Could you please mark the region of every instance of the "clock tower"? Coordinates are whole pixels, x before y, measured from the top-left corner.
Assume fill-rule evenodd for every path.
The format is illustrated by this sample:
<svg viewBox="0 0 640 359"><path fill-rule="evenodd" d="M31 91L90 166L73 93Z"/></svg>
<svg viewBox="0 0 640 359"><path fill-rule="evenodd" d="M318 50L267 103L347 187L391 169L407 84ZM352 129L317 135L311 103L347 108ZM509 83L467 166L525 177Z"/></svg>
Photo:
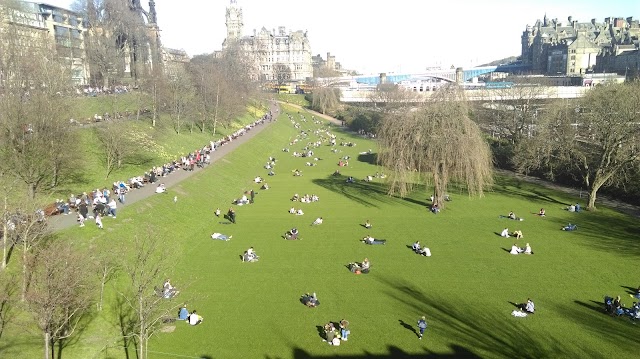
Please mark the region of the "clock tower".
<svg viewBox="0 0 640 359"><path fill-rule="evenodd" d="M229 5L226 10L226 20L227 36L226 41L236 40L242 36L243 25L243 21L242 10L238 5L236 0L231 0Z"/></svg>

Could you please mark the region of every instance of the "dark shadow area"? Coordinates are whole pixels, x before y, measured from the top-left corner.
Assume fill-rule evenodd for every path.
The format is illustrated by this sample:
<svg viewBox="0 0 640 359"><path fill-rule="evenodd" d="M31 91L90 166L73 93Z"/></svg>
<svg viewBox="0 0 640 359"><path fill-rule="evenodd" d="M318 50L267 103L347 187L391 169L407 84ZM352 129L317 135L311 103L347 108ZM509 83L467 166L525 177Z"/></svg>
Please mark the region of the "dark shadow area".
<svg viewBox="0 0 640 359"><path fill-rule="evenodd" d="M500 232L495 232L493 233L500 237L502 237Z"/></svg>
<svg viewBox="0 0 640 359"><path fill-rule="evenodd" d="M365 352L362 354L346 354L342 355L338 354L326 356L318 355L313 355L300 348L294 348L293 351L292 358L297 359L343 358L348 359L406 359L415 359L419 358L430 359L461 358L478 359L482 358L469 349L462 346L452 345L451 347L451 353L436 353L424 348L424 352L420 353L410 353L406 352L402 349L395 346L388 346L388 353L384 354L376 354ZM266 355L265 358L270 359L277 359L277 357Z"/></svg>
<svg viewBox="0 0 640 359"><path fill-rule="evenodd" d="M323 326L319 325L316 326L317 332L320 338L324 340L325 338L324 330Z"/></svg>
<svg viewBox="0 0 640 359"><path fill-rule="evenodd" d="M517 303L509 301L508 303L512 305L517 308L520 308L520 305Z"/></svg>
<svg viewBox="0 0 640 359"><path fill-rule="evenodd" d="M593 333L614 343L619 343L629 349L629 353L640 351L640 344L637 339L640 334L640 326L634 325L631 319L627 316L612 316L606 313L603 301L590 300L589 302L575 300L572 305L568 305L560 307L558 312L579 325L586 331Z"/></svg>
<svg viewBox="0 0 640 359"><path fill-rule="evenodd" d="M342 174L338 175L331 175L323 179L316 179L312 180L313 183L363 205L373 207L378 207L378 203L395 203L408 205L410 203L417 204L423 206L427 206L426 201L417 200L412 198L400 198L388 195L387 187L384 183L376 182L367 182L361 179L357 179L352 183L346 183L348 176Z"/></svg>
<svg viewBox="0 0 640 359"><path fill-rule="evenodd" d="M544 191L535 185L524 182L512 177L495 176L495 183L493 188L494 192L509 196L521 198L526 198L532 201L541 201L562 206L564 207L571 205L549 194L554 191L550 190ZM569 194L565 194L565 196L570 196Z"/></svg>
<svg viewBox="0 0 640 359"><path fill-rule="evenodd" d="M124 351L125 359L132 359L129 352L132 350L137 354L137 345L136 341L132 339L132 333L134 332L135 320L133 317L134 313L122 295L116 297L114 305L115 311L117 315L113 318L117 320L113 324L119 331L122 337L122 348Z"/></svg>
<svg viewBox="0 0 640 359"><path fill-rule="evenodd" d="M422 290L411 283L393 278L388 279L384 276L375 276L388 288L385 292L388 296L417 313L423 313L427 316L427 320L438 324L438 330L443 337L464 338L464 346L457 349L472 348L476 351L491 353L488 357L521 358L594 357L598 353L580 352L582 353L570 352L566 345L553 337L538 335L522 329L522 321L515 320L508 315L509 307L504 307L507 314L482 311L473 307L461 306L446 300L439 299L436 295ZM480 357L471 352L455 354L449 357L463 357L468 354L472 357ZM428 354L420 357L447 357L445 356L429 356L437 354Z"/></svg>
<svg viewBox="0 0 640 359"><path fill-rule="evenodd" d="M639 288L630 287L630 286L621 285L621 287L625 289L627 293L627 294L634 295L637 293Z"/></svg>
<svg viewBox="0 0 640 359"><path fill-rule="evenodd" d="M501 249L508 253L510 253L510 249L506 249L508 248L501 247Z"/></svg>
<svg viewBox="0 0 640 359"><path fill-rule="evenodd" d="M358 161L361 162L367 163L372 165L376 165L377 163L377 154L375 153L369 153L367 154L359 154L357 158Z"/></svg>
<svg viewBox="0 0 640 359"><path fill-rule="evenodd" d="M403 327L409 331L410 331L416 335L416 337L419 337L419 334L417 330L411 325L405 322L404 320L400 319L399 320L399 324Z"/></svg>

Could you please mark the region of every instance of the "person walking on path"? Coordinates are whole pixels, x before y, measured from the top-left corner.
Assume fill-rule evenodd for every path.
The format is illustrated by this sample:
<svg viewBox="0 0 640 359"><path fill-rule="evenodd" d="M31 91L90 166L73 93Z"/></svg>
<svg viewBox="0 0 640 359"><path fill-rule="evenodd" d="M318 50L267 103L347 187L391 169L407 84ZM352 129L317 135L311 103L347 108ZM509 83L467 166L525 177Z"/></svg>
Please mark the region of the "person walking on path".
<svg viewBox="0 0 640 359"><path fill-rule="evenodd" d="M419 332L419 339L422 339L424 332L427 327L427 324L425 316L422 316L418 321L417 326L418 324Z"/></svg>

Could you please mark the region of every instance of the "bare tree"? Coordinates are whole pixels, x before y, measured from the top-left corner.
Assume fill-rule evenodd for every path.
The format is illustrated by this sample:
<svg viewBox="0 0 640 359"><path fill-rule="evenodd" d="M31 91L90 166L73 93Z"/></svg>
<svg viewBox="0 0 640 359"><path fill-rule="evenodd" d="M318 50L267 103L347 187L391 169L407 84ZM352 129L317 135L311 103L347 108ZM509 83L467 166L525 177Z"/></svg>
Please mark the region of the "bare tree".
<svg viewBox="0 0 640 359"><path fill-rule="evenodd" d="M165 90L163 94L163 102L172 120L173 124L174 130L179 134L186 121L193 122L189 119L193 117L196 98L195 90L189 74L182 68L177 68L174 74L168 77ZM194 126L190 126L191 130Z"/></svg>
<svg viewBox="0 0 640 359"><path fill-rule="evenodd" d="M131 309L131 316L124 318L130 323L124 323L123 328L133 328L133 332L124 334L132 336L137 339L138 359L147 359L148 341L157 331L165 318L172 317L171 313L177 309L181 303L166 298L156 290L156 286L161 285L167 264L170 260L168 252L160 246L160 242L150 228L144 237L136 236L134 240L133 257L125 262L123 269L129 280L126 290L120 291L120 296L124 299L124 304Z"/></svg>
<svg viewBox="0 0 640 359"><path fill-rule="evenodd" d="M461 91L455 87L441 89L440 94L416 111L409 111L385 118L378 132L381 147L379 158L380 163L392 172L389 177L389 194L398 194L403 197L409 194L416 184L432 183L434 190L434 202L444 209L445 195L450 184L459 184L471 195L482 195L484 191L492 185L492 167L491 152L478 127L468 116L468 106Z"/></svg>
<svg viewBox="0 0 640 359"><path fill-rule="evenodd" d="M536 130L536 136L523 144L518 152L515 160L520 171L535 169L542 169L548 177L553 178L559 172L567 173L582 181L590 191L588 209L594 210L598 191L604 186L613 184L623 179L632 171L637 171L640 158L640 113L636 105L640 102L640 81L626 84L611 84L594 88L577 102L559 102L546 111Z"/></svg>
<svg viewBox="0 0 640 359"><path fill-rule="evenodd" d="M16 299L15 296L18 286L15 276L11 276L6 274L4 275L0 275L0 340L5 329L15 316L13 312Z"/></svg>
<svg viewBox="0 0 640 359"><path fill-rule="evenodd" d="M122 250L115 248L107 250L99 250L95 249L90 252L95 253L92 259L96 270L95 272L100 282L100 289L99 298L96 305L98 311L102 311L103 307L103 304L105 288L108 282L115 278L122 268L122 259L125 254Z"/></svg>
<svg viewBox="0 0 640 359"><path fill-rule="evenodd" d="M386 112L392 112L400 108L405 108L414 106L418 103L423 102L424 100L419 93L406 89L395 84L379 84L374 92L370 94L369 99L376 107L380 107Z"/></svg>
<svg viewBox="0 0 640 359"><path fill-rule="evenodd" d="M275 63L272 67L273 74L273 78L277 85L280 86L285 84L291 80L292 71L290 66L288 64L280 63Z"/></svg>
<svg viewBox="0 0 640 359"><path fill-rule="evenodd" d="M133 145L131 141L123 131L121 125L116 122L113 122L100 127L94 127L95 132L102 150L103 162L105 166L105 178L108 178L113 171L121 168L126 157L130 155L133 151Z"/></svg>
<svg viewBox="0 0 640 359"><path fill-rule="evenodd" d="M44 352L44 359L53 358L54 345L72 336L84 312L89 307L91 295L90 286L84 273L89 265L84 255L80 253L67 241L54 241L46 249L39 251L33 263L32 278L27 297L27 304L34 316L43 336Z"/></svg>

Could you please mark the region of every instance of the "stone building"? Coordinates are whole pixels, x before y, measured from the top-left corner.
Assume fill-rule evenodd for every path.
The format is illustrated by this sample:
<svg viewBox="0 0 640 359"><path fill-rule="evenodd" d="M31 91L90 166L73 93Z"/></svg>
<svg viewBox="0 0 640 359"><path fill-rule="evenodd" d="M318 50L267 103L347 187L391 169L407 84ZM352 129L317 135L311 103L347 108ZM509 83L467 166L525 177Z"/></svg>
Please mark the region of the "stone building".
<svg viewBox="0 0 640 359"><path fill-rule="evenodd" d="M21 1L16 8L3 7L0 21L3 25L0 30L0 41L7 43L7 37L13 37L16 45L23 48L38 47L44 51L54 51L59 58L69 67L73 83L77 85L83 85L88 84L89 72L85 47L85 38L86 31L82 18L76 12L44 3Z"/></svg>
<svg viewBox="0 0 640 359"><path fill-rule="evenodd" d="M289 82L300 82L313 75L311 56L311 49L307 33L302 31L287 31L283 25L277 29L268 30L264 27L259 31L254 30L252 35L242 35L244 25L243 21L242 8L238 5L236 0L231 0L226 10L226 21L227 35L222 46L224 50L233 43L237 44L243 52L249 55L255 62L256 72L253 77L257 80L270 81L285 79Z"/></svg>
<svg viewBox="0 0 640 359"><path fill-rule="evenodd" d="M601 56L610 53L612 48L622 46L638 49L638 36L640 32L638 20L608 17L602 22L597 22L595 18L588 22L580 22L569 16L565 24L555 19L550 19L545 15L542 21L538 20L533 26L527 26L521 37L522 50L521 55L523 65L531 66L533 72L554 75L558 74L567 75L581 75L598 69L598 62ZM608 72L613 69L603 69Z"/></svg>

